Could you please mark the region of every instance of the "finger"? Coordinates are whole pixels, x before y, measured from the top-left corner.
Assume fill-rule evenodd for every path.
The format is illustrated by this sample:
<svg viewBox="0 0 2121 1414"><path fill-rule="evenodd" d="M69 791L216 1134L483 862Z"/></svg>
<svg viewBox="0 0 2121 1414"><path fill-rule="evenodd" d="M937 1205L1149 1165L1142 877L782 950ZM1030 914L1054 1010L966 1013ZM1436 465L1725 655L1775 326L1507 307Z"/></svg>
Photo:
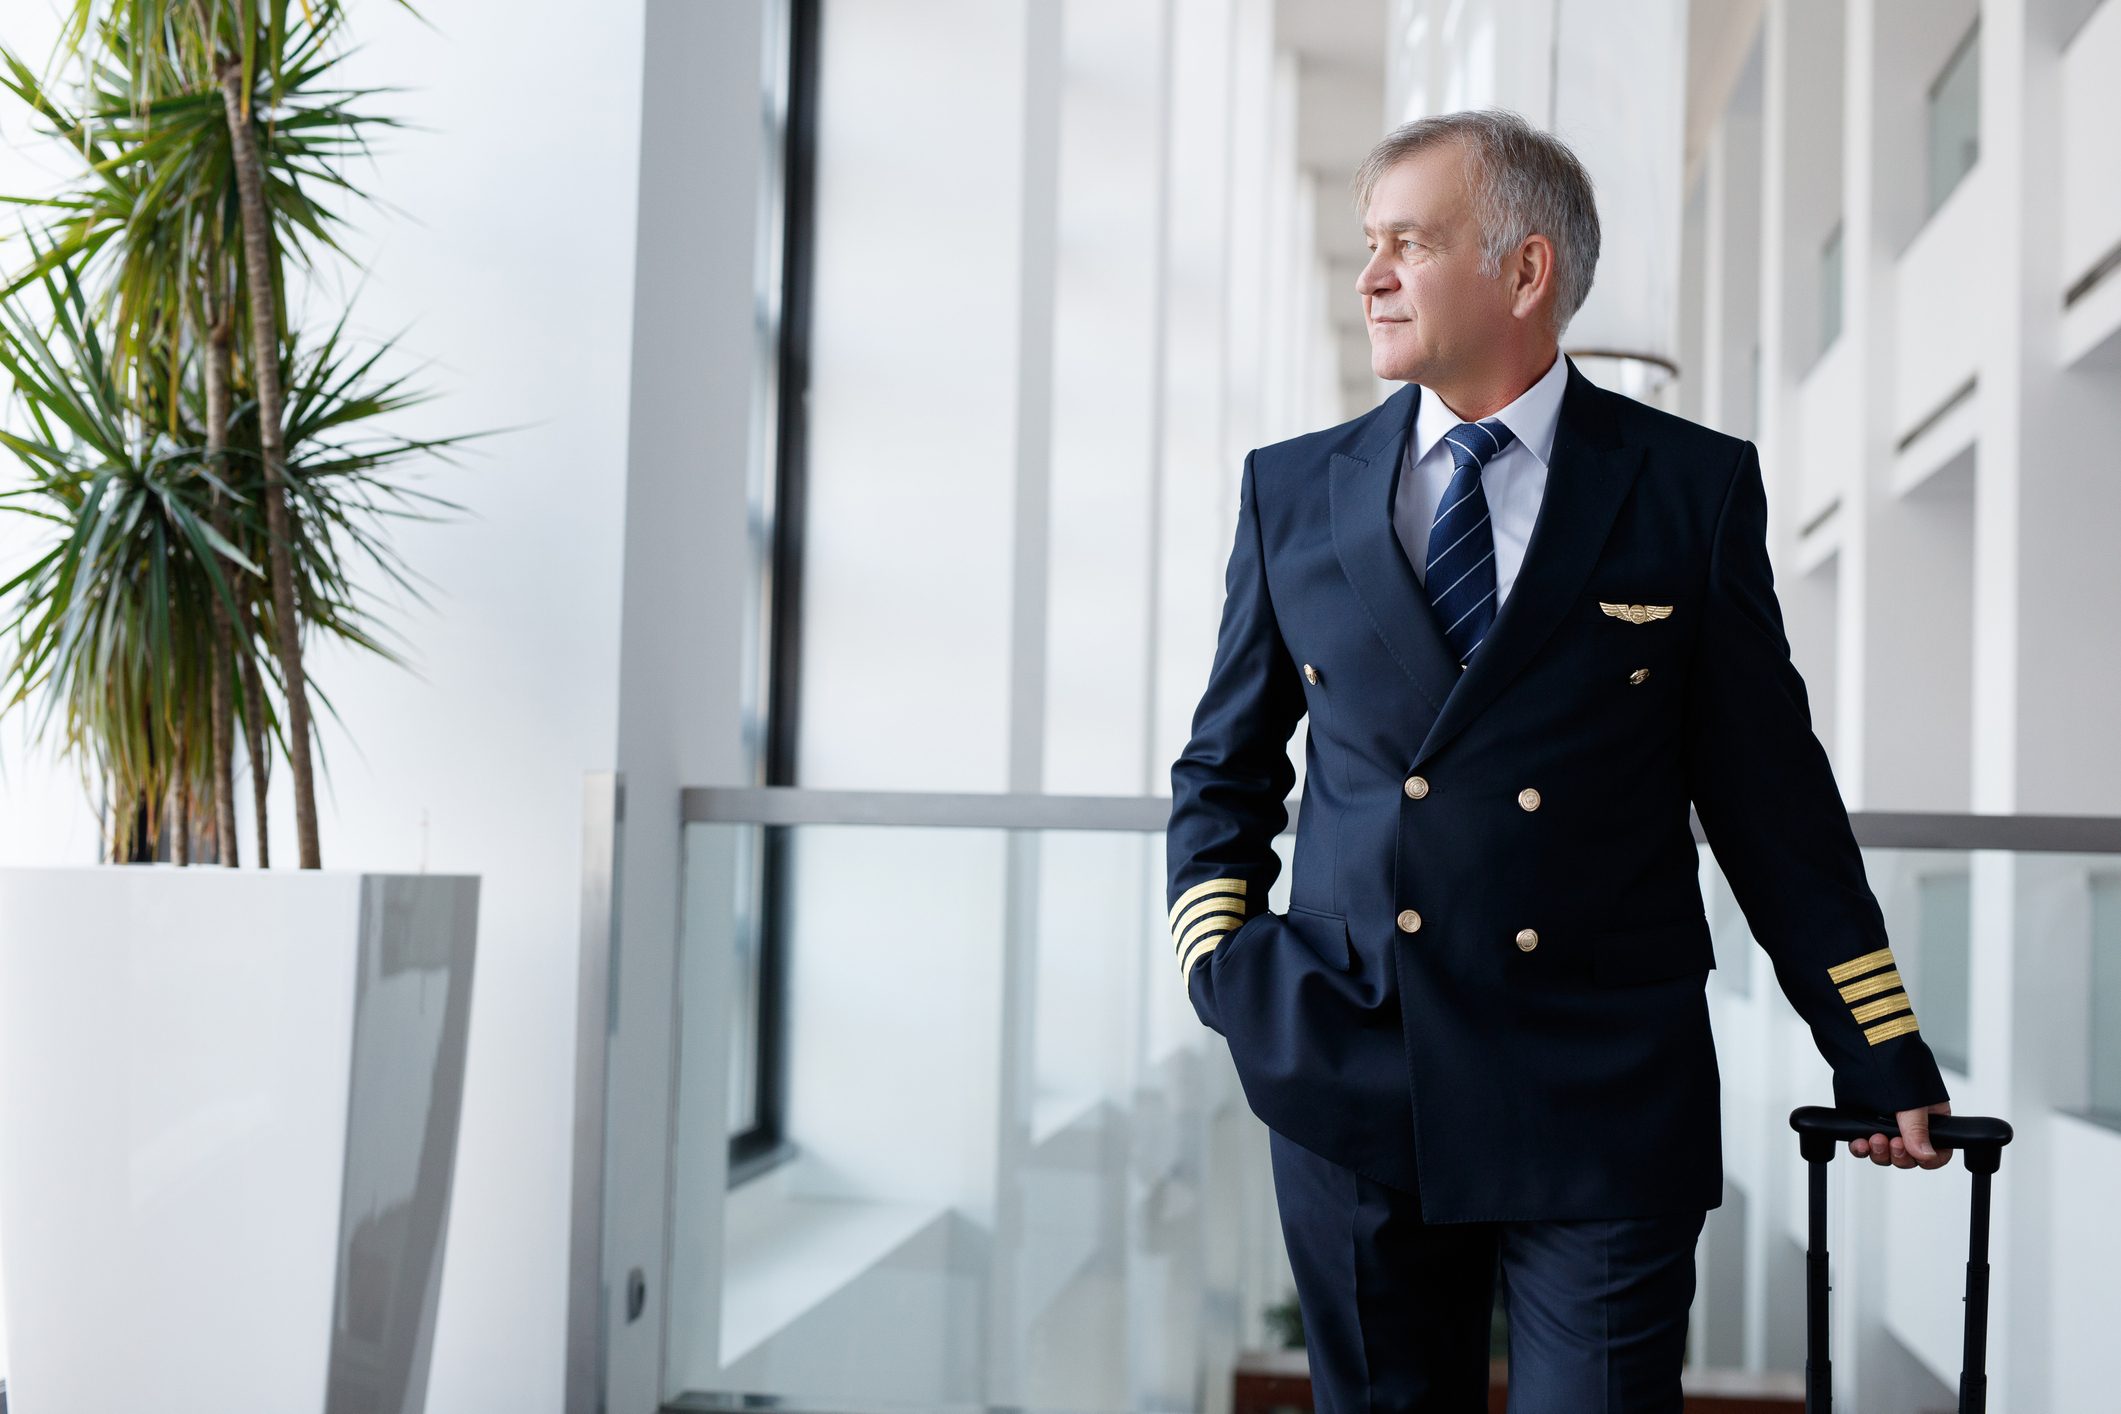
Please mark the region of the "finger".
<svg viewBox="0 0 2121 1414"><path fill-rule="evenodd" d="M1878 1166L1889 1166L1891 1162L1891 1153L1887 1136L1880 1134L1872 1135L1870 1142L1873 1161Z"/></svg>

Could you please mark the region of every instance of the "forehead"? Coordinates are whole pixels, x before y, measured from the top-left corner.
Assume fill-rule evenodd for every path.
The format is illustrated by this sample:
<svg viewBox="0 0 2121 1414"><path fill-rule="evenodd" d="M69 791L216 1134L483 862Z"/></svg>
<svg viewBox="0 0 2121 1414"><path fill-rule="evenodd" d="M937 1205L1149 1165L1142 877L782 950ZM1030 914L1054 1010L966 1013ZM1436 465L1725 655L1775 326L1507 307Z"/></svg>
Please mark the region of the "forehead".
<svg viewBox="0 0 2121 1414"><path fill-rule="evenodd" d="M1457 142L1443 142L1400 158L1380 173L1371 190L1363 223L1364 234L1413 230L1441 230L1454 224L1469 204L1464 153Z"/></svg>

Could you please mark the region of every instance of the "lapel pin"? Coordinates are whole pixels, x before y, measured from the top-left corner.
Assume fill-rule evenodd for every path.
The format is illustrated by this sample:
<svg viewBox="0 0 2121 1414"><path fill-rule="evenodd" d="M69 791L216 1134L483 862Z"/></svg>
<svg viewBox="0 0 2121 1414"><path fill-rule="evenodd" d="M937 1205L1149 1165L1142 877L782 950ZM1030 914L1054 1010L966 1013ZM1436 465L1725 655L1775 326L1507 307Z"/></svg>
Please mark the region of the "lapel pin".
<svg viewBox="0 0 2121 1414"><path fill-rule="evenodd" d="M1600 601L1600 607L1606 615L1631 623L1639 624L1669 617L1673 611L1673 605L1622 604Z"/></svg>

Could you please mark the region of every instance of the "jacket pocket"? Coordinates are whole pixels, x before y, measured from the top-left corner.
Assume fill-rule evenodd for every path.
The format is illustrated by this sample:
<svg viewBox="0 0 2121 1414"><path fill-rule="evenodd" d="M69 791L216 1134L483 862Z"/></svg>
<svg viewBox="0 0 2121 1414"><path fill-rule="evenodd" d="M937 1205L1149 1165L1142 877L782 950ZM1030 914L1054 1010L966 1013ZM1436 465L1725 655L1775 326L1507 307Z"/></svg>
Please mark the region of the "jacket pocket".
<svg viewBox="0 0 2121 1414"><path fill-rule="evenodd" d="M1350 971L1353 961L1353 951L1345 916L1291 906L1285 917L1292 931L1326 964L1339 971Z"/></svg>
<svg viewBox="0 0 2121 1414"><path fill-rule="evenodd" d="M1592 954L1593 980L1599 986L1624 986L1669 980L1693 974L1704 975L1716 966L1712 935L1705 915L1697 914L1667 922L1609 930L1594 936Z"/></svg>

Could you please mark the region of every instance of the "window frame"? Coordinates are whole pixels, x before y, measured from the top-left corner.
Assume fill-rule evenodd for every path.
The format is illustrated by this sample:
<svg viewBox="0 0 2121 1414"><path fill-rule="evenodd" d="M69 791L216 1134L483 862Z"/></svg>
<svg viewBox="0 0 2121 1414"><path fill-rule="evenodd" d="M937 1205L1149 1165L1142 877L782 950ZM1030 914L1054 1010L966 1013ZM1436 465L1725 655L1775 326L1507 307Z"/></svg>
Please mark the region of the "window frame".
<svg viewBox="0 0 2121 1414"><path fill-rule="evenodd" d="M815 183L822 0L788 0L787 95L781 152L779 317L775 329L771 522L762 588L766 613L763 684L764 743L757 769L757 784L795 786L800 692L801 594L804 541L811 319L815 240ZM788 960L792 874L791 831L784 826L761 826L757 883L757 1012L753 1019L753 1122L728 1136L728 1187L734 1188L793 1158L794 1148L786 1136Z"/></svg>

